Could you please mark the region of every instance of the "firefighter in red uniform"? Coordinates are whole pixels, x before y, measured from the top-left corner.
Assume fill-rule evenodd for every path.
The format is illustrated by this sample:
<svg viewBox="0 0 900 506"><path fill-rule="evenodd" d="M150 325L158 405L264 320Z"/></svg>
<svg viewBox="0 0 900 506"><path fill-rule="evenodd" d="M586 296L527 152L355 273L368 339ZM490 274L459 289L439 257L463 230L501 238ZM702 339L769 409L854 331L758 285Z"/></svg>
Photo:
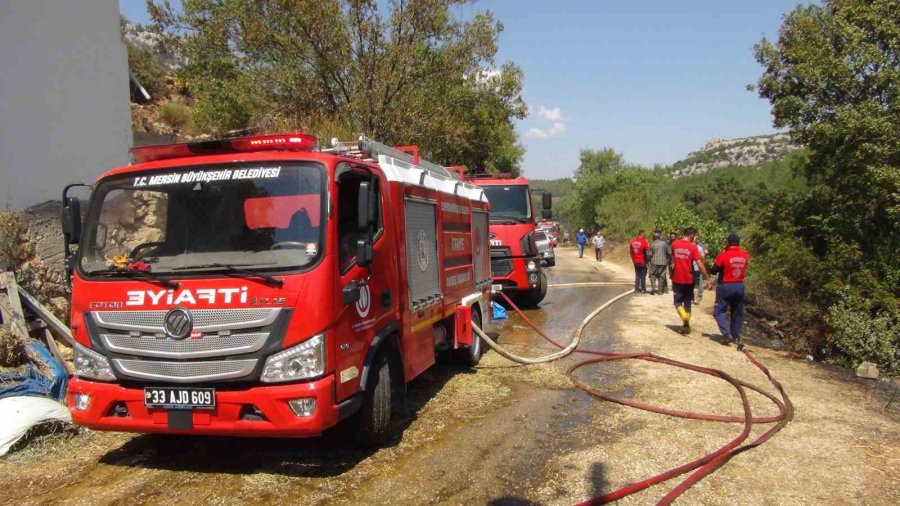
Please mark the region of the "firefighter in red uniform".
<svg viewBox="0 0 900 506"><path fill-rule="evenodd" d="M698 265L705 280L707 291L712 289L709 273L703 261L700 253L693 240L697 230L687 226L683 231L684 235L683 239L672 241L671 274L675 307L683 322L681 333L685 335L690 333L691 306L693 299L693 289L694 285L693 274L693 262L697 261Z"/></svg>
<svg viewBox="0 0 900 506"><path fill-rule="evenodd" d="M749 261L749 254L739 246L740 242L738 235L732 234L727 239L727 248L716 257L712 272L718 275L718 283L716 289L716 300L713 312L721 334L727 339L730 339L737 344L738 350L743 350L744 346L741 342L740 337L745 296L744 278Z"/></svg>
<svg viewBox="0 0 900 506"><path fill-rule="evenodd" d="M649 252L650 246L646 239L644 230L640 230L638 234L630 243L630 252L633 262L635 270L635 275L634 292L646 293L646 282L647 270L646 261L649 256Z"/></svg>

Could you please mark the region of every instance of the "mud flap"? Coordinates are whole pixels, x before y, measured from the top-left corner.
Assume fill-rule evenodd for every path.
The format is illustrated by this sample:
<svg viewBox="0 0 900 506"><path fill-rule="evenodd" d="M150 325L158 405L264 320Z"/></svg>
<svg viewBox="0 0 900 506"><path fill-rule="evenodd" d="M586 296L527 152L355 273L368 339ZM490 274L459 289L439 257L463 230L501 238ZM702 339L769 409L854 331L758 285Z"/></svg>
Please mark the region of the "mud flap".
<svg viewBox="0 0 900 506"><path fill-rule="evenodd" d="M468 346L472 344L472 310L471 306L457 306L454 324L454 349L464 346Z"/></svg>
<svg viewBox="0 0 900 506"><path fill-rule="evenodd" d="M167 409L168 419L168 428L172 430L193 430L193 410L175 409Z"/></svg>

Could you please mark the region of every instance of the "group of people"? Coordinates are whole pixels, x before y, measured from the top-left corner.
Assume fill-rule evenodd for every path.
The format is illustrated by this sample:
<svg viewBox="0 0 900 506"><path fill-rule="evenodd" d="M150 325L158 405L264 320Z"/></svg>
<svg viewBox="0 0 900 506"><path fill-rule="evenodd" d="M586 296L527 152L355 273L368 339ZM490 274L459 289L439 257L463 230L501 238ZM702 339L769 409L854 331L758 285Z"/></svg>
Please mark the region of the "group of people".
<svg viewBox="0 0 900 506"><path fill-rule="evenodd" d="M699 304L702 299L703 289L712 290L710 272L705 265L706 248L700 240L696 228L686 227L680 240L673 231L665 240L660 230L654 230L652 244L648 242L642 229L630 243L629 248L635 271L634 289L636 293L647 293L646 280L649 264L651 283L650 294L664 294L668 292L667 274L671 280L675 307L683 323L681 332L686 335L690 333L690 323L692 304ZM744 349L740 339L745 292L744 279L749 259L747 252L740 247L740 238L732 233L727 239L724 250L716 257L711 273L718 275L715 306L713 312L721 334L738 345L738 349Z"/></svg>
<svg viewBox="0 0 900 506"><path fill-rule="evenodd" d="M596 261L602 262L605 240L600 229L597 229L590 239L591 244L594 246L595 256ZM576 241L579 253L579 258L583 257L585 247L588 242L588 237L583 228L578 231L576 235Z"/></svg>

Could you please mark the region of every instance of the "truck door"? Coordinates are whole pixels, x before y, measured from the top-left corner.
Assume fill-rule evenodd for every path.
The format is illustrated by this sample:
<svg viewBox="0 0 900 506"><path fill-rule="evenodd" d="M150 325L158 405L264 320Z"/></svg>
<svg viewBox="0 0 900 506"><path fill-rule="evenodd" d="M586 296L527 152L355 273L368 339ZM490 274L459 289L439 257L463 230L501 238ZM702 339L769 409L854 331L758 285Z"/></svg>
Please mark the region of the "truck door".
<svg viewBox="0 0 900 506"><path fill-rule="evenodd" d="M338 260L337 264L339 284L336 291L338 308L343 306L342 290L353 281L362 282L369 281L361 287L359 301L344 306L336 327L337 351L336 363L337 399L342 400L357 392L362 373L364 359L370 344L377 333L387 322L385 317L390 317L397 302L395 294L391 293L389 276L396 275L396 268L391 268L392 249L385 233L383 183L381 176L367 169L354 167L339 174L337 181L338 189L336 203ZM373 245L373 262L366 268L356 265L356 242L364 236L357 229L357 207L360 182L370 182L375 191L377 221Z"/></svg>

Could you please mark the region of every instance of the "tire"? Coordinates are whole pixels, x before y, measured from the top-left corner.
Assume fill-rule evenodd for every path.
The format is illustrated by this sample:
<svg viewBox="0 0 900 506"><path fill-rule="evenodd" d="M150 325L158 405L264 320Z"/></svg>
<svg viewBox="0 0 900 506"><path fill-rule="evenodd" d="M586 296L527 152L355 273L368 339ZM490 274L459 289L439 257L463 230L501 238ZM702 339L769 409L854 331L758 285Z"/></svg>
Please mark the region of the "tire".
<svg viewBox="0 0 900 506"><path fill-rule="evenodd" d="M546 260L546 263L548 267L552 267L555 266L555 258L551 258Z"/></svg>
<svg viewBox="0 0 900 506"><path fill-rule="evenodd" d="M480 336L472 330L472 345L467 346L455 350L456 354L456 361L462 366L470 368L474 367L479 363L484 351L484 344ZM482 327L482 319L480 313L477 309L473 308L472 313L472 322L480 328Z"/></svg>
<svg viewBox="0 0 900 506"><path fill-rule="evenodd" d="M390 435L389 427L392 417L392 408L396 403L396 399L392 399L394 392L392 377L392 366L387 354L380 351L369 371L366 389L363 393L363 401L359 414L359 420L356 438L359 443L366 446L380 446L387 442Z"/></svg>
<svg viewBox="0 0 900 506"><path fill-rule="evenodd" d="M541 272L538 287L522 294L519 299L521 307L531 309L537 308L538 304L545 298L547 290L547 280L545 272Z"/></svg>

